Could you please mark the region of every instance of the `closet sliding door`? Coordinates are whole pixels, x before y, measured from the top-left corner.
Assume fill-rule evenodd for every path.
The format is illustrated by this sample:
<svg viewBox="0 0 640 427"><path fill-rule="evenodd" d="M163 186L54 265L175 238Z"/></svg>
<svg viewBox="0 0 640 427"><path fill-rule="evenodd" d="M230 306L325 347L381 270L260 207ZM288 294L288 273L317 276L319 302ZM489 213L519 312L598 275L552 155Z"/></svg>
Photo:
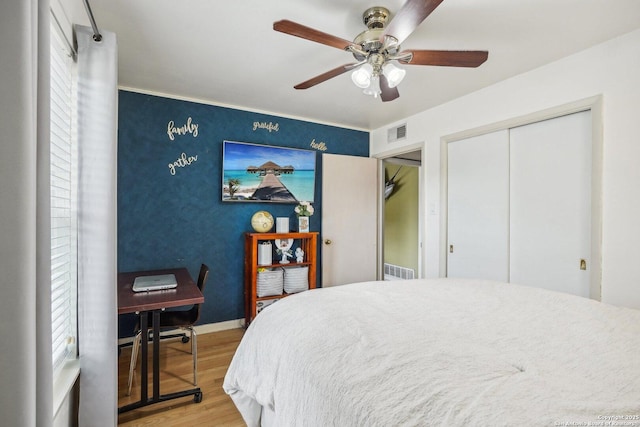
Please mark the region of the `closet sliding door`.
<svg viewBox="0 0 640 427"><path fill-rule="evenodd" d="M531 124L448 143L447 201L448 205L447 228L447 277L489 279L540 287L587 297L590 293L591 208L592 142L591 111L584 111Z"/></svg>
<svg viewBox="0 0 640 427"><path fill-rule="evenodd" d="M587 297L590 291L588 268L590 264L591 238L591 167L592 163L591 120L590 110L510 129L510 282L541 287Z"/></svg>
<svg viewBox="0 0 640 427"><path fill-rule="evenodd" d="M508 130L491 133L453 142L448 145L448 240L447 277L480 278L503 281L508 281L509 251L509 163Z"/></svg>

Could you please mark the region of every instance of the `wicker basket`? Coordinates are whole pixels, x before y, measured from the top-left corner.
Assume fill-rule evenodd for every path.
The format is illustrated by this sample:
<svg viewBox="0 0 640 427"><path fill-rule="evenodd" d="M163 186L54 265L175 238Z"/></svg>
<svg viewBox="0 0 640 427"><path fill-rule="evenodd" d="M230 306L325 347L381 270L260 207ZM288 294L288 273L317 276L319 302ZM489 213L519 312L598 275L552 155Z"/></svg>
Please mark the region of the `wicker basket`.
<svg viewBox="0 0 640 427"><path fill-rule="evenodd" d="M304 291L309 289L309 285L308 276L309 266L305 266L303 267L292 267L284 269L284 291L287 293L295 293Z"/></svg>
<svg viewBox="0 0 640 427"><path fill-rule="evenodd" d="M257 279L256 284L257 292L257 296L261 297L279 295L283 293L283 268L277 268L277 269L260 272L257 273Z"/></svg>

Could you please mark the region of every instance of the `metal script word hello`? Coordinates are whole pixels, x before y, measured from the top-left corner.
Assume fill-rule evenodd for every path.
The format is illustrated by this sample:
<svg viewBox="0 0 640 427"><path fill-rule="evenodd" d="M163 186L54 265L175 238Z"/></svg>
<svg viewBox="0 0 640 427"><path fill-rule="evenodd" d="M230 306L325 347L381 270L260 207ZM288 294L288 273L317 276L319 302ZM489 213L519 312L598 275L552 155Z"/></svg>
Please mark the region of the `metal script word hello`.
<svg viewBox="0 0 640 427"><path fill-rule="evenodd" d="M327 147L325 143L323 142L317 142L315 141L317 140L313 139L310 144L310 147L320 151L326 151L327 149Z"/></svg>

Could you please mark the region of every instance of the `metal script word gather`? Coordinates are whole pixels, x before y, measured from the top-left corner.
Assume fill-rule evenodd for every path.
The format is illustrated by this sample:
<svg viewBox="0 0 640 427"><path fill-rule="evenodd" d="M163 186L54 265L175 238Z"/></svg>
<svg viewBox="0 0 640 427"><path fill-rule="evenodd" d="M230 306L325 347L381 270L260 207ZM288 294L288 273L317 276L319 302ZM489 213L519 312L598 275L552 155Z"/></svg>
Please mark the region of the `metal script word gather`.
<svg viewBox="0 0 640 427"><path fill-rule="evenodd" d="M168 168L169 168L171 175L176 175L176 167L184 167L188 166L197 161L198 157L197 155L193 156L187 156L187 154L183 152L180 157L173 162L168 164Z"/></svg>

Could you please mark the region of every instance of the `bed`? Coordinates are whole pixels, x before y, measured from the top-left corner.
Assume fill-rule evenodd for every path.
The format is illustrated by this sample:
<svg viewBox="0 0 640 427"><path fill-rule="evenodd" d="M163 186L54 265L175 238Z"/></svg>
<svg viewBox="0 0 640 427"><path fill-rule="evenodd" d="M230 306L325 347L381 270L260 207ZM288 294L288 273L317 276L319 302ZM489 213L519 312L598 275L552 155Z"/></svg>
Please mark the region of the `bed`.
<svg viewBox="0 0 640 427"><path fill-rule="evenodd" d="M420 280L369 282L309 291L283 299L265 309L249 326L226 373L223 388L236 404L248 426L524 426L613 425L640 426L640 311L537 288L495 282L447 279Z"/></svg>

